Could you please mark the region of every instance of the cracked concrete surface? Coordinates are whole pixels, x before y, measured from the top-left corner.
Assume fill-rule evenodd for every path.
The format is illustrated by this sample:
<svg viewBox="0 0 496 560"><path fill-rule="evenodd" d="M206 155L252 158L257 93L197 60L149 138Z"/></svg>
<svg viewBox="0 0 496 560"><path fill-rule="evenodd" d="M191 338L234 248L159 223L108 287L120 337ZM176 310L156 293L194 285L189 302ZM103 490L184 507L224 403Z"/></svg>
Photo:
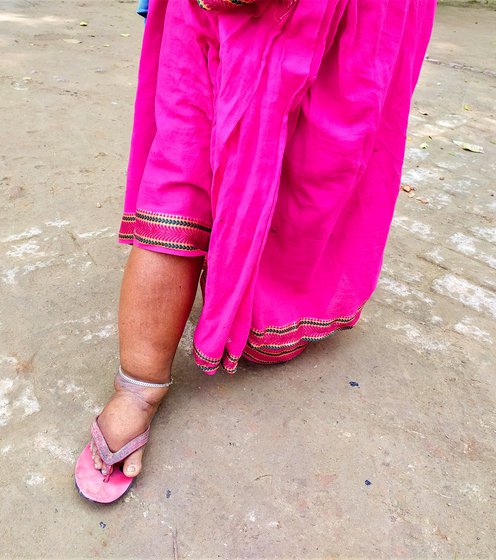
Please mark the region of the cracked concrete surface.
<svg viewBox="0 0 496 560"><path fill-rule="evenodd" d="M127 250L116 245L142 23L130 1L53 2L9 0L0 9L0 90L2 111L0 175L3 202L0 229L0 497L2 558L175 558L210 558L496 558L496 440L495 319L496 313L495 130L496 61L494 57L496 12L480 8L440 7L435 32L412 108L404 178L380 284L358 327L317 344L289 365L265 368L243 365L236 376L206 377L196 369L189 351L198 305L180 345L175 368L176 386L155 422L144 471L131 493L116 506L102 507L81 501L72 484L74 459L86 441L91 420L110 393L117 352L116 309L119 282ZM483 146L483 154L463 150L455 141Z"/></svg>

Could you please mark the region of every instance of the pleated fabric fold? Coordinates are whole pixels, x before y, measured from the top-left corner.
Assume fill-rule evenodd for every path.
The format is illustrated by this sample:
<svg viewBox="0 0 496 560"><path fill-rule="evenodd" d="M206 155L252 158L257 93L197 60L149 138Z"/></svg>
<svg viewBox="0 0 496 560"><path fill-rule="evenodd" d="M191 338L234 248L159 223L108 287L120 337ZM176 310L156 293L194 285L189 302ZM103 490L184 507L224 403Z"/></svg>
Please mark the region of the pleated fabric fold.
<svg viewBox="0 0 496 560"><path fill-rule="evenodd" d="M152 0L143 45L125 204L120 240L143 248L187 256L205 255L203 308L193 340L196 362L205 373L214 374L221 365L232 374L242 356L261 363L287 361L302 352L308 343L357 324L364 304L375 290L399 187L410 103L430 35L435 7L434 0L340 0L258 3L230 11L206 12L189 0L169 0L167 8L162 1Z"/></svg>

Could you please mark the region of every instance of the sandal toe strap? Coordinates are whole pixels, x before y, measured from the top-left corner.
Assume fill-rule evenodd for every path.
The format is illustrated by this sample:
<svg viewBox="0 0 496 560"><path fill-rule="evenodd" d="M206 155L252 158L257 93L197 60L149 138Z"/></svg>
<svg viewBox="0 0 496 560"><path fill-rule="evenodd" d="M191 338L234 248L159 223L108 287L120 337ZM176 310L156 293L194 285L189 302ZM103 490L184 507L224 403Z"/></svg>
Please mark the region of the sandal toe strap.
<svg viewBox="0 0 496 560"><path fill-rule="evenodd" d="M115 452L111 451L99 426L96 419L93 423L91 430L92 437L101 458L108 466L110 466L123 461L129 455L146 444L149 438L150 427L144 432L127 443L120 449Z"/></svg>

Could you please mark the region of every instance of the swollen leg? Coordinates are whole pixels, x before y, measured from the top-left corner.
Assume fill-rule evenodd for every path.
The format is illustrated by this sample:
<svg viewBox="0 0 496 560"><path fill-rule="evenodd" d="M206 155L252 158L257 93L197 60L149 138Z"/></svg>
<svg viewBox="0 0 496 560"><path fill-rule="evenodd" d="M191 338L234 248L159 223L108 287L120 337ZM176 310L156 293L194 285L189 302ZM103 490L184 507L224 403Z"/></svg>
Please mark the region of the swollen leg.
<svg viewBox="0 0 496 560"><path fill-rule="evenodd" d="M120 360L124 371L139 379L161 383L168 381L173 359L194 301L203 258L197 257L182 257L133 248L128 261L122 282L119 313Z"/></svg>
<svg viewBox="0 0 496 560"><path fill-rule="evenodd" d="M133 248L128 261L122 282L119 315L120 360L123 371L138 380L160 383L165 383L170 379L172 362L180 339L193 304L203 259L198 257L181 257ZM135 385L120 377L115 378L115 391L99 417L98 422L111 450L115 451L132 439L146 430L169 388L147 388ZM124 461L124 472L129 476L135 476L140 472L143 449L139 449ZM92 443L92 448L96 468L101 469L103 464Z"/></svg>

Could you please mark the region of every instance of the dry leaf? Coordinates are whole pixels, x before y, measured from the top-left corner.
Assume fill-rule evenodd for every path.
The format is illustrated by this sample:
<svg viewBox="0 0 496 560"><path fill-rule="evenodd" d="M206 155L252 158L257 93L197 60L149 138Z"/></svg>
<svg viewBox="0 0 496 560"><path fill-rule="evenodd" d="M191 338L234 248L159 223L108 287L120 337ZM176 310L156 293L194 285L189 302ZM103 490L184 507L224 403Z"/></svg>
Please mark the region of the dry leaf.
<svg viewBox="0 0 496 560"><path fill-rule="evenodd" d="M464 150L469 151L475 153L484 153L484 148L481 146L464 142L455 140L453 140L453 143L458 146L459 146Z"/></svg>
<svg viewBox="0 0 496 560"><path fill-rule="evenodd" d="M467 111L471 111L472 109L472 107L470 105L466 104L464 104L464 110Z"/></svg>

